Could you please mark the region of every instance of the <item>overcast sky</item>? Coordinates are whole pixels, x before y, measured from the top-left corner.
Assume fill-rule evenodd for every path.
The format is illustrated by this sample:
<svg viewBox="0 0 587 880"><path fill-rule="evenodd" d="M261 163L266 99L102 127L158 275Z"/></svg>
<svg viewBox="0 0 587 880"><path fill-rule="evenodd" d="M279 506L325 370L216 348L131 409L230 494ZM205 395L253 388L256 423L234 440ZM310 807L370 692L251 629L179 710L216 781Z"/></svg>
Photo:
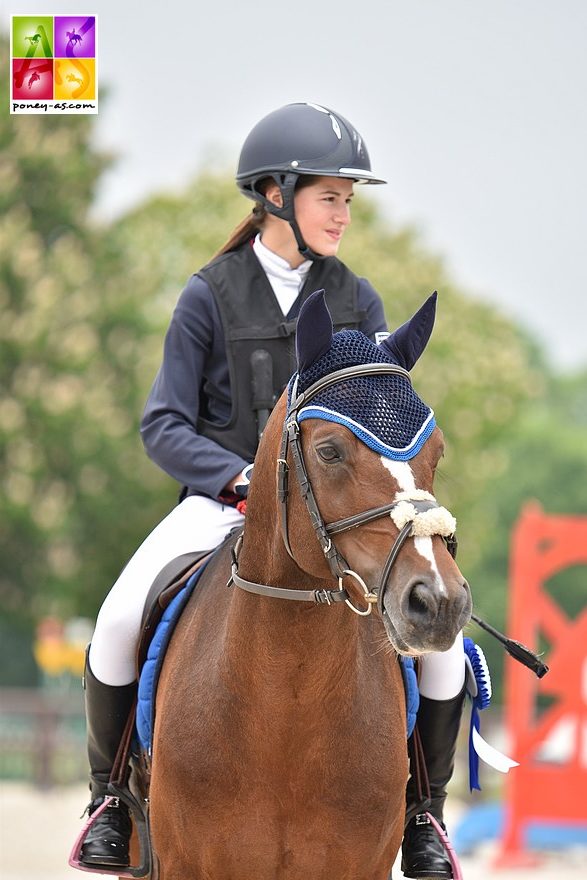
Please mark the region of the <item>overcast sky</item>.
<svg viewBox="0 0 587 880"><path fill-rule="evenodd" d="M553 365L566 370L587 364L587 246L587 2L583 0L389 0L297 0L221 0L215 3L175 0L159 3L96 0L86 3L0 2L0 20L7 29L12 14L73 12L98 15L99 82L111 90L97 117L97 141L122 157L101 188L99 208L102 215L115 215L150 193L170 187L177 189L212 159L226 168L234 167L241 142L258 118L290 101L311 100L339 111L356 125L368 145L374 171L388 180L389 186L369 188L391 219L419 227L426 245L445 256L453 277L475 295L489 300L529 327L544 345Z"/></svg>

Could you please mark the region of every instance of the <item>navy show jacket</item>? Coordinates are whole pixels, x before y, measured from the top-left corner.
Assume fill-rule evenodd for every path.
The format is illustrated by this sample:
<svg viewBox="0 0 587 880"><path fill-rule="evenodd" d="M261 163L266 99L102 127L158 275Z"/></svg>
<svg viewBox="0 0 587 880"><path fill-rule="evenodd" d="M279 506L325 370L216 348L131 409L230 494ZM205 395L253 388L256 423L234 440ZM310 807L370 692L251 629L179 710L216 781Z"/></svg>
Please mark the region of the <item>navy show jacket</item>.
<svg viewBox="0 0 587 880"><path fill-rule="evenodd" d="M147 400L141 425L141 434L146 453L156 464L188 490L188 494L200 494L215 498L221 495L223 489L249 462L198 433L196 425L203 405L207 419L225 424L231 413L231 393L224 335L220 315L211 289L203 278L196 274L190 278L177 303L165 338L163 360ZM381 298L365 278L358 278L357 308L366 314L360 330L373 339L375 333L387 330ZM296 318L301 304L297 298L286 317L289 321Z"/></svg>

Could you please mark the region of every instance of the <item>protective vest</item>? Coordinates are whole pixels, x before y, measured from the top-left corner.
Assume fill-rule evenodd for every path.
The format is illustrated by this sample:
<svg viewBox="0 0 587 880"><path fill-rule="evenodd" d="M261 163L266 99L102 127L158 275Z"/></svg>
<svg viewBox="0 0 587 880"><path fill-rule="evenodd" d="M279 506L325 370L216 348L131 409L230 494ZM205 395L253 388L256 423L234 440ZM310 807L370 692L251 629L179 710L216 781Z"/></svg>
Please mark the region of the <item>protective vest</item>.
<svg viewBox="0 0 587 880"><path fill-rule="evenodd" d="M270 283L251 246L247 243L236 250L216 258L198 273L210 287L218 307L223 327L229 371L232 402L231 416L226 424L219 425L201 417L198 421L198 432L245 459L253 462L261 434L271 411L296 369L295 334L297 319L285 319ZM367 314L357 308L358 278L335 256L313 262L301 290L300 305L314 291L323 288L335 329L358 329Z"/></svg>

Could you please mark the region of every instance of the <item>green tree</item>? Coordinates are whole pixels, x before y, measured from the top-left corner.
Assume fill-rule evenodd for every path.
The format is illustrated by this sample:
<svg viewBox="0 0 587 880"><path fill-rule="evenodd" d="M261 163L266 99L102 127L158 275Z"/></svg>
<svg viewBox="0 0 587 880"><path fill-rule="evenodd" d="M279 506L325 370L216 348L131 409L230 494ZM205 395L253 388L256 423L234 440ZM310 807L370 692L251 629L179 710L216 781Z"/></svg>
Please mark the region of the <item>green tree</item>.
<svg viewBox="0 0 587 880"><path fill-rule="evenodd" d="M125 274L123 255L88 218L98 179L111 160L93 148L91 117L57 116L8 117L0 116L0 401L0 598L5 626L29 628L46 612L94 614L98 603L130 552L151 525L162 481L146 461L137 434L139 392L129 362L140 358L140 341L144 335L141 313L135 309L133 296L112 288L112 278ZM8 67L6 40L0 43L1 65ZM6 79L2 80L0 102L7 107Z"/></svg>
<svg viewBox="0 0 587 880"><path fill-rule="evenodd" d="M503 449L504 469L500 479L489 483L472 507L472 521L485 523L481 541L477 541L474 559L467 571L480 615L499 628L506 626L508 573L512 529L526 503L538 503L548 515L587 515L587 501L583 476L587 471L587 371L580 371L576 375L550 378L544 396L522 412L513 424L511 433ZM545 587L570 617L574 617L585 607L587 570L584 566L570 568L552 579ZM499 696L502 677L503 651L490 637L481 636L479 640L483 645L498 685L497 690Z"/></svg>

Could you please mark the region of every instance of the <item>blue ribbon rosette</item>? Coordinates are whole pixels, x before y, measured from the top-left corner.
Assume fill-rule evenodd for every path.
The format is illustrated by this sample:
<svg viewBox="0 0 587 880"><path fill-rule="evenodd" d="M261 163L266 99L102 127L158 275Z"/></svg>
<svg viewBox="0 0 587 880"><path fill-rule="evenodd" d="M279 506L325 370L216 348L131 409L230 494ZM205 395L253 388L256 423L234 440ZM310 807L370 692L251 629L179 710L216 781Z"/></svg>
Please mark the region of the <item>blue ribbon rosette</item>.
<svg viewBox="0 0 587 880"><path fill-rule="evenodd" d="M482 649L466 636L463 640L467 673L467 692L471 702L471 716L469 734L469 780L470 790L476 789L481 790L479 782L479 758L500 772L506 773L518 763L496 749L484 740L480 732L480 711L488 707L490 703L492 694L491 679L487 663Z"/></svg>

